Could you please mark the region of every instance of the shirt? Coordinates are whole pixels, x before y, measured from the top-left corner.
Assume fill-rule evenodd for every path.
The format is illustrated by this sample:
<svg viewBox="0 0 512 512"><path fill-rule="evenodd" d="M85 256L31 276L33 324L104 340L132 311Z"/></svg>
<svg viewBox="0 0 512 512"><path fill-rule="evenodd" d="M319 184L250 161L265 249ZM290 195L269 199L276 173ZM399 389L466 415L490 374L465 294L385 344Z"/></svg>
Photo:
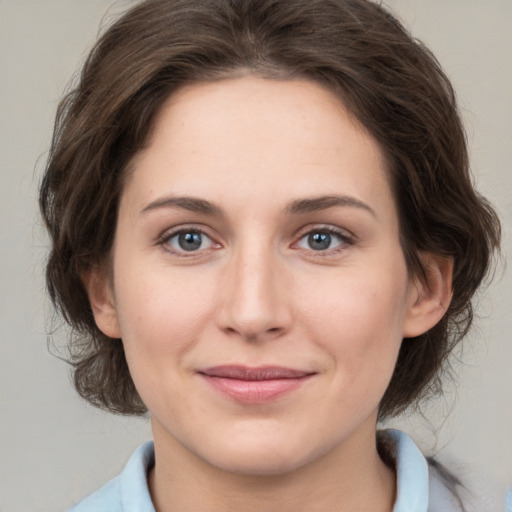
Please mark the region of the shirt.
<svg viewBox="0 0 512 512"><path fill-rule="evenodd" d="M393 512L463 512L467 511L494 512L495 508L480 508L483 501L479 505L474 503L470 508L463 508L460 502L444 483L442 476L434 467L430 466L421 452L409 436L403 432L389 429L379 433L379 437L384 438L396 469L397 481L397 496ZM147 474L154 464L154 443L150 441L140 445L132 455L121 473L98 490L71 508L68 512L155 512L150 495L147 480Z"/></svg>

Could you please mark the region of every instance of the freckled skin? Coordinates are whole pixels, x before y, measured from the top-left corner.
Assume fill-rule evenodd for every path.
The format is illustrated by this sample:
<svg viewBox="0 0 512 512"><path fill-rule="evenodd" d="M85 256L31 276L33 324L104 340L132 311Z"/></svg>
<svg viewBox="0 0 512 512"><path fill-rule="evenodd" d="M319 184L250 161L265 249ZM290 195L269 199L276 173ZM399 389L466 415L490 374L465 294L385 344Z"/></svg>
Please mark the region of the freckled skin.
<svg viewBox="0 0 512 512"><path fill-rule="evenodd" d="M133 380L151 413L158 461L170 457L175 465L228 475L290 475L314 466L328 479L366 469L365 480L386 472L376 454L374 439L377 408L392 374L402 339L413 322L410 314L416 298L399 243L398 218L379 147L329 91L304 81L275 81L246 77L186 87L170 97L159 116L148 148L138 156L122 196L113 254L114 278L111 314L95 315L100 326L107 334L122 337ZM210 387L197 372L198 368L232 364L251 366L276 365L312 372L316 375L294 391L263 404L241 404ZM352 198L369 206L369 210L346 204L309 212L289 213L289 204L300 199L337 195ZM147 205L164 197L187 197L208 201L220 211L213 214L168 205L141 213ZM175 231L201 232L201 247L187 252L181 248ZM308 241L308 233L328 231L331 243L327 250L315 250Z"/></svg>

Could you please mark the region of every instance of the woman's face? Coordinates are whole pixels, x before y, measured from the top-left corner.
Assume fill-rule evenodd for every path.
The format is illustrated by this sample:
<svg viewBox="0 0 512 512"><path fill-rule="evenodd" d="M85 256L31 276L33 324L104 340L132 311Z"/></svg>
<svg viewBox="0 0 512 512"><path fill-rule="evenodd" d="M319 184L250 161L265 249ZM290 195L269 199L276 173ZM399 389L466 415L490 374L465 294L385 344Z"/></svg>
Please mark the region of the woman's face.
<svg viewBox="0 0 512 512"><path fill-rule="evenodd" d="M417 299L416 287L409 278L400 244L397 213L380 148L330 92L310 82L242 78L189 86L172 95L160 113L147 148L134 161L121 200L113 253L113 285L102 308L95 307L98 324L109 336L122 337L130 370L138 391L151 413L156 442L223 469L250 474L280 474L332 454L345 452L374 437L377 408L391 377L402 339L414 322L411 312Z"/></svg>

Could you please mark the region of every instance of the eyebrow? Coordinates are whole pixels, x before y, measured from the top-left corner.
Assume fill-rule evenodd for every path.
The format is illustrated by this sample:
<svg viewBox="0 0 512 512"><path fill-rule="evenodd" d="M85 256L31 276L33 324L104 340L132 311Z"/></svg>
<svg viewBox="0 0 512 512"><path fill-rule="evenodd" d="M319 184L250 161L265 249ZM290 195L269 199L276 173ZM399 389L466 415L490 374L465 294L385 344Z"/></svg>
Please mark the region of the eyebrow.
<svg viewBox="0 0 512 512"><path fill-rule="evenodd" d="M308 198L297 200L290 203L286 209L287 213L296 214L301 214L314 212L338 206L347 207L353 207L365 210L370 213L373 217L377 217L375 211L368 205L360 200L350 196L328 195L318 197Z"/></svg>
<svg viewBox="0 0 512 512"><path fill-rule="evenodd" d="M369 205L351 196L327 195L317 197L300 199L291 202L285 209L285 213L296 215L310 213L323 210L337 206L358 208L369 212L372 216L376 217L375 211ZM207 200L186 196L180 197L166 197L158 199L150 203L140 211L140 215L151 211L166 208L178 208L187 210L192 212L221 217L224 215L222 209Z"/></svg>
<svg viewBox="0 0 512 512"><path fill-rule="evenodd" d="M215 216L222 216L223 214L221 209L209 201L192 197L183 196L185 197L165 197L154 201L150 203L139 212L142 214L155 210L163 208L178 208L187 210L192 212Z"/></svg>

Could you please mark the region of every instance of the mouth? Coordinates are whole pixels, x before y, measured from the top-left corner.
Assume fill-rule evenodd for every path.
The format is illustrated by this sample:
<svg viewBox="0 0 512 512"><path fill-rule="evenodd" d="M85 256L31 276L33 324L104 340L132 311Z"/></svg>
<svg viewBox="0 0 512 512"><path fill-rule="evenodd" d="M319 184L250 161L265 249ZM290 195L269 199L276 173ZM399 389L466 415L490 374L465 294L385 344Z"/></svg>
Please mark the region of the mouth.
<svg viewBox="0 0 512 512"><path fill-rule="evenodd" d="M238 402L249 404L260 404L274 401L281 397L298 389L317 373L277 366L248 367L235 365L226 365L202 369L197 372L214 390Z"/></svg>

